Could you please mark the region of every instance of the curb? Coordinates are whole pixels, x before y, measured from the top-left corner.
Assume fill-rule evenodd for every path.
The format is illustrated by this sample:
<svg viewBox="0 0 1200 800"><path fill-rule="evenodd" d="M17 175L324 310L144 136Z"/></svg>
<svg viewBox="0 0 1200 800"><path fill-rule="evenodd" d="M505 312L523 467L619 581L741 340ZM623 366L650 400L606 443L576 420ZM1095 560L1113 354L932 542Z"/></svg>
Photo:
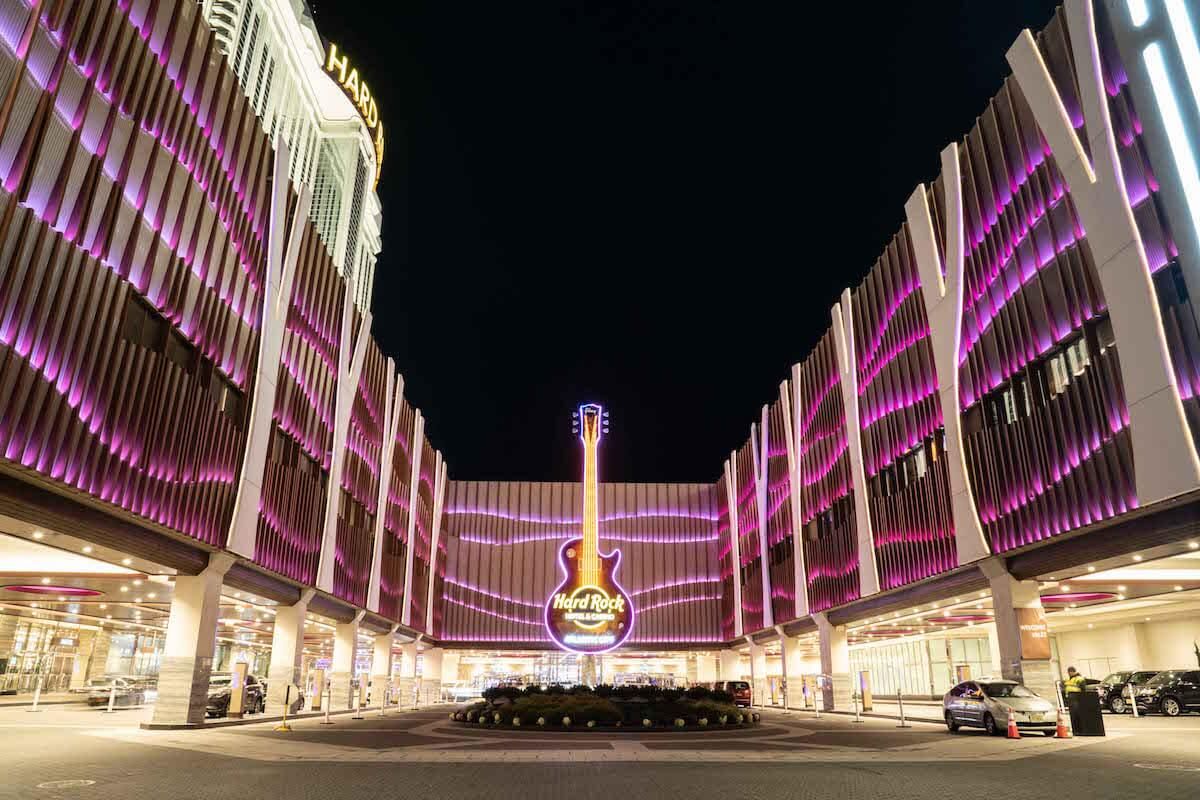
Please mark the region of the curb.
<svg viewBox="0 0 1200 800"><path fill-rule="evenodd" d="M259 716L236 719L219 719L197 723L187 723L175 724L146 722L139 725L142 730L201 730L257 724L282 722L284 718L281 714L272 716ZM325 710L290 714L286 717L288 722L325 717ZM339 709L328 712L331 717L353 714L356 709ZM393 707L389 710L398 713L433 710L431 708L403 708L397 709ZM368 714L378 718L378 707L360 709L365 720Z"/></svg>

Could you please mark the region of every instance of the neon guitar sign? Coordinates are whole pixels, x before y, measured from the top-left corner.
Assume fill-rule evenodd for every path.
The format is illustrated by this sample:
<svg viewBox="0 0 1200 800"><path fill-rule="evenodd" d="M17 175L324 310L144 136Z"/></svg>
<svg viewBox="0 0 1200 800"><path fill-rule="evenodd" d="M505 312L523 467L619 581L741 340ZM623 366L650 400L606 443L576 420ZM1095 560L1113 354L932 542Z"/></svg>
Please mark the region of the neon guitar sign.
<svg viewBox="0 0 1200 800"><path fill-rule="evenodd" d="M607 652L621 645L632 631L634 615L631 599L616 581L615 574L621 558L619 550L601 555L598 543L598 489L597 456L599 441L607 423L607 414L595 403L581 405L576 415L579 434L584 446L582 537L569 540L560 548L558 559L565 578L547 601L544 614L545 625L552 639L563 649L583 654Z"/></svg>

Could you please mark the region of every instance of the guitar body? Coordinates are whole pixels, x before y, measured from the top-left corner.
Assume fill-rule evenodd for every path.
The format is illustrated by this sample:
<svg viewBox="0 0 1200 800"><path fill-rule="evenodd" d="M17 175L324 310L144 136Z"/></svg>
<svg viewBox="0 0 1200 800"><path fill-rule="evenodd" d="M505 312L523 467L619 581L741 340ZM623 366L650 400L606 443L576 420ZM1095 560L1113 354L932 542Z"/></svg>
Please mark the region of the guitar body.
<svg viewBox="0 0 1200 800"><path fill-rule="evenodd" d="M590 577L581 562L585 542L582 537L565 542L560 549L559 560L564 576L563 581L551 595L546 605L544 620L551 637L563 647L579 653L600 653L619 647L632 632L634 614L631 598L616 581L616 573L621 557L620 551L595 555Z"/></svg>

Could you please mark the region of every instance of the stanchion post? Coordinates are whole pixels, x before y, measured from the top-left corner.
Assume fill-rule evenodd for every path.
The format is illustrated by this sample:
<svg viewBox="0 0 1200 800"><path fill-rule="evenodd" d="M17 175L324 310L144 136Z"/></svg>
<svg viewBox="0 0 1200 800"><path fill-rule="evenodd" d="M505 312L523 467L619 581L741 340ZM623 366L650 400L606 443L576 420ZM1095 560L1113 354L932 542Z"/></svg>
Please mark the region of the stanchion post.
<svg viewBox="0 0 1200 800"><path fill-rule="evenodd" d="M290 692L291 686L290 684L285 687L285 700L283 708L283 717L281 723L273 730L283 732L290 732L292 729L287 720L287 716L290 703Z"/></svg>
<svg viewBox="0 0 1200 800"><path fill-rule="evenodd" d="M897 689L897 696L899 708L900 720L899 724L896 726L899 728L909 728L912 726L906 721L903 703L902 688L898 682Z"/></svg>
<svg viewBox="0 0 1200 800"><path fill-rule="evenodd" d="M1140 716L1137 707L1136 693L1132 684L1126 686L1129 692L1129 700L1133 718L1137 720ZM1122 694L1123 696L1125 690L1123 688Z"/></svg>
<svg viewBox="0 0 1200 800"><path fill-rule="evenodd" d="M860 698L858 693L854 693L853 695L855 715L854 722L859 723L863 722L860 713Z"/></svg>
<svg viewBox="0 0 1200 800"><path fill-rule="evenodd" d="M331 684L326 684L326 696L324 704L324 718L320 724L327 725L332 724L330 717L330 708L332 701L332 688Z"/></svg>
<svg viewBox="0 0 1200 800"><path fill-rule="evenodd" d="M813 702L815 719L820 719L820 707L823 702L824 695L821 685L821 676L816 676L814 682Z"/></svg>
<svg viewBox="0 0 1200 800"><path fill-rule="evenodd" d="M39 706L42 683L42 679L40 675L36 680L32 707L26 710L30 712L40 712Z"/></svg>
<svg viewBox="0 0 1200 800"><path fill-rule="evenodd" d="M115 680L110 683L110 690L106 712L103 713L114 713L115 700L116 694L116 685Z"/></svg>
<svg viewBox="0 0 1200 800"><path fill-rule="evenodd" d="M390 689L389 687L384 687L384 688L380 705L380 717L384 717L386 714L387 702Z"/></svg>

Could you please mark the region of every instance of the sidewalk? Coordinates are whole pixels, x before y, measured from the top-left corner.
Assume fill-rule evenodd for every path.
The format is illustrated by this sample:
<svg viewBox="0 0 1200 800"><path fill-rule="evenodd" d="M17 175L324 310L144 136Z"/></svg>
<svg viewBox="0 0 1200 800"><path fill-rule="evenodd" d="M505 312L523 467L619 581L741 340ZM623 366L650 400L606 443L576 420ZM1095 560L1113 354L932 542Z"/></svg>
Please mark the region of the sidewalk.
<svg viewBox="0 0 1200 800"><path fill-rule="evenodd" d="M906 721L943 724L942 703L936 701L922 700L906 701L904 703L904 717ZM863 718L892 719L900 720L899 706L895 701L882 702L875 700L870 711L859 712ZM820 713L854 717L854 709L852 704L848 709L828 710L822 709ZM803 714L814 714L813 708L791 708L788 713ZM767 706L767 711L783 712L782 706Z"/></svg>
<svg viewBox="0 0 1200 800"><path fill-rule="evenodd" d="M51 693L42 693L39 699L39 705L55 705L75 703L87 703L87 697L83 694L72 694L68 692L53 692ZM33 693L28 693L10 695L0 695L0 707L8 707L33 706Z"/></svg>

